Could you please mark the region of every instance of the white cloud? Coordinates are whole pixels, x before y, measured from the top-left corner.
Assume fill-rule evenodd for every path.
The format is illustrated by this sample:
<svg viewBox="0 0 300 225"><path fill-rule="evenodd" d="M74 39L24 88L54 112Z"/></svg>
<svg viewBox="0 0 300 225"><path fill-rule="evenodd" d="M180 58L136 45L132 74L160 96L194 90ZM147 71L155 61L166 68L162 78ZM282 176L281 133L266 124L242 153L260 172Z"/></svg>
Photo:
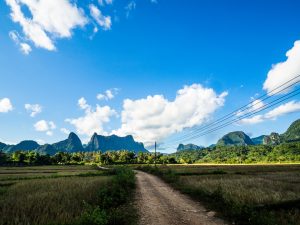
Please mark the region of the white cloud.
<svg viewBox="0 0 300 225"><path fill-rule="evenodd" d="M113 0L98 0L99 5L104 6L104 2L108 5L112 5L113 4Z"/></svg>
<svg viewBox="0 0 300 225"><path fill-rule="evenodd" d="M20 43L20 49L23 54L28 55L32 50L31 46L29 44L25 43Z"/></svg>
<svg viewBox="0 0 300 225"><path fill-rule="evenodd" d="M25 108L27 111L28 112L29 112L31 117L34 117L38 114L42 112L42 106L41 106L38 104L25 104Z"/></svg>
<svg viewBox="0 0 300 225"><path fill-rule="evenodd" d="M181 131L185 128L189 128L196 125L200 125L211 118L212 114L219 108L224 105L225 99L227 92L217 95L213 89L203 87L199 84L194 84L190 86L186 86L182 89L178 91L174 101L170 101L161 95L148 96L147 98L135 100L128 99L124 100L122 115L122 124L121 128L112 132L119 135L125 135L132 134L136 140L143 142L148 146L153 144L155 141L159 141L177 132Z"/></svg>
<svg viewBox="0 0 300 225"><path fill-rule="evenodd" d="M19 43L19 33L18 35L17 31L11 31L9 32L9 36L15 43Z"/></svg>
<svg viewBox="0 0 300 225"><path fill-rule="evenodd" d="M34 126L37 131L42 131L40 132L44 131L47 131L49 129L48 122L44 120L42 120L38 121L38 122L34 124Z"/></svg>
<svg viewBox="0 0 300 225"><path fill-rule="evenodd" d="M42 139L37 139L39 140L36 140L39 145L43 145L46 144L46 141Z"/></svg>
<svg viewBox="0 0 300 225"><path fill-rule="evenodd" d="M262 115L257 115L250 118L246 118L240 121L239 124L255 124L263 122L267 120L271 120L278 119L276 118L287 114L288 114L300 111L300 102L292 101L289 102L284 104L283 104L266 113Z"/></svg>
<svg viewBox="0 0 300 225"><path fill-rule="evenodd" d="M105 0L106 4L110 5L113 4L113 0Z"/></svg>
<svg viewBox="0 0 300 225"><path fill-rule="evenodd" d="M0 113L6 113L13 110L13 107L11 102L9 98L2 98L4 99L0 99Z"/></svg>
<svg viewBox="0 0 300 225"><path fill-rule="evenodd" d="M84 116L76 118L69 118L65 120L67 122L75 126L76 129L79 134L88 136L92 136L94 132L96 132L100 134L108 134L104 131L103 126L104 124L110 122L111 117L117 115L116 111L107 106L100 107L98 104L94 110L90 105L87 104L85 99L81 98L78 102L79 102L79 106L80 108L86 110L83 112L85 112Z"/></svg>
<svg viewBox="0 0 300 225"><path fill-rule="evenodd" d="M130 12L136 8L136 2L133 0L129 2L125 8L126 13L126 17L128 18L130 14Z"/></svg>
<svg viewBox="0 0 300 225"><path fill-rule="evenodd" d="M72 35L72 30L77 27L82 27L88 22L84 15L83 10L79 9L75 4L73 4L68 0L6 0L7 5L12 9L10 14L13 22L18 23L21 25L24 34L27 39L33 42L36 47L40 47L49 50L55 50L54 42L55 38L70 38ZM23 6L27 7L32 17L26 17L23 11ZM27 53L29 48L26 45Z"/></svg>
<svg viewBox="0 0 300 225"><path fill-rule="evenodd" d="M67 135L71 133L70 132L69 130L65 128L62 128L59 130L63 133Z"/></svg>
<svg viewBox="0 0 300 225"><path fill-rule="evenodd" d="M28 44L24 42L21 42L20 38L21 39L22 39L19 35L17 31L10 31L9 34L9 36L15 43L20 49L20 50L23 54L28 55L32 50L31 46Z"/></svg>
<svg viewBox="0 0 300 225"><path fill-rule="evenodd" d="M242 110L240 110L235 114L238 116L242 116L249 113L253 113L257 112L257 111L262 109L265 105L260 99L255 99L257 100L253 100L250 106L246 107Z"/></svg>
<svg viewBox="0 0 300 225"><path fill-rule="evenodd" d="M110 30L112 25L111 18L110 16L104 16L102 13L95 5L91 4L89 5L90 11L90 13L92 17L97 23L97 24L105 30Z"/></svg>
<svg viewBox="0 0 300 225"><path fill-rule="evenodd" d="M56 126L54 122L52 121L41 120L37 122L34 125L35 130L39 132L46 132L46 135L51 136L53 135L53 130L57 129L56 128Z"/></svg>
<svg viewBox="0 0 300 225"><path fill-rule="evenodd" d="M90 107L87 103L86 99L83 97L81 97L78 101L78 106L82 109L84 110L89 108Z"/></svg>
<svg viewBox="0 0 300 225"><path fill-rule="evenodd" d="M255 124L260 123L264 121L265 121L265 119L263 115L257 115L249 118L245 118L238 122L240 123L237 124Z"/></svg>
<svg viewBox="0 0 300 225"><path fill-rule="evenodd" d="M270 93L271 90L274 89L279 86L292 79L298 75L300 75L300 41L296 41L294 44L293 48L292 48L286 53L287 59L286 61L278 63L272 66L272 68L268 73L266 81L264 82L263 89ZM293 80L293 82L298 81L300 81L300 77L296 78L298 79ZM290 83L284 86L283 87L283 88L289 86ZM289 90L284 91L288 93Z"/></svg>
<svg viewBox="0 0 300 225"><path fill-rule="evenodd" d="M98 94L97 97L98 100L107 100L107 101L112 99L118 94L119 90L118 88L112 88L114 89L109 89L107 90L103 93Z"/></svg>
<svg viewBox="0 0 300 225"><path fill-rule="evenodd" d="M51 136L53 136L53 131L48 131L47 130L46 135Z"/></svg>
<svg viewBox="0 0 300 225"><path fill-rule="evenodd" d="M300 111L300 102L292 101L289 102L284 104L277 107L269 112L265 114L265 118L270 119L276 119L277 117L291 113Z"/></svg>

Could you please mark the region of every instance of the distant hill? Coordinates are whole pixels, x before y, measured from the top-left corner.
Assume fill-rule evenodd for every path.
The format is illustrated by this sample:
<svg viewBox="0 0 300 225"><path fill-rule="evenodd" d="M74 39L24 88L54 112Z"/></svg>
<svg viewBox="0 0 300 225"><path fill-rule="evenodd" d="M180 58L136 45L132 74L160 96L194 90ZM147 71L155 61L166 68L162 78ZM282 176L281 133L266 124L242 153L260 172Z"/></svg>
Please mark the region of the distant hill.
<svg viewBox="0 0 300 225"><path fill-rule="evenodd" d="M263 144L264 138L268 135L263 135L253 138L251 138L252 142L256 145L258 145Z"/></svg>
<svg viewBox="0 0 300 225"><path fill-rule="evenodd" d="M283 140L287 142L292 141L299 141L300 139L300 119L299 119L295 121L289 126L289 127L285 133L281 135Z"/></svg>
<svg viewBox="0 0 300 225"><path fill-rule="evenodd" d="M179 144L179 146L177 148L177 152L181 151L190 150L200 150L204 148L205 147L194 145L196 144L189 144L183 145L185 144Z"/></svg>
<svg viewBox="0 0 300 225"><path fill-rule="evenodd" d="M131 135L126 136L124 137L120 137L116 135L106 136L98 135L95 132L91 139L86 148L86 151L101 151L103 152L108 151L125 150L137 152L148 152L145 148L143 144L144 143L135 142L135 141Z"/></svg>
<svg viewBox="0 0 300 225"><path fill-rule="evenodd" d="M0 143L0 150L1 150L7 146L7 145L1 142Z"/></svg>
<svg viewBox="0 0 300 225"><path fill-rule="evenodd" d="M22 141L16 145L6 145L3 149L3 151L9 153L17 151L29 151L37 149L40 145L35 141L29 140L24 140L26 141Z"/></svg>
<svg viewBox="0 0 300 225"><path fill-rule="evenodd" d="M53 155L58 152L57 149L54 148L53 145L48 144L44 144L46 145L39 146L35 151L39 153L39 154L46 155L46 154Z"/></svg>
<svg viewBox="0 0 300 225"><path fill-rule="evenodd" d="M57 150L55 151L73 152L77 152L84 151L84 149L82 145L81 141L79 138L75 133L71 132L66 140L65 140L52 144L53 148Z"/></svg>
<svg viewBox="0 0 300 225"><path fill-rule="evenodd" d="M250 137L243 132L241 131L234 131L236 132L231 132L223 136L217 143L218 146L241 146L250 145L254 145L253 141L250 138Z"/></svg>

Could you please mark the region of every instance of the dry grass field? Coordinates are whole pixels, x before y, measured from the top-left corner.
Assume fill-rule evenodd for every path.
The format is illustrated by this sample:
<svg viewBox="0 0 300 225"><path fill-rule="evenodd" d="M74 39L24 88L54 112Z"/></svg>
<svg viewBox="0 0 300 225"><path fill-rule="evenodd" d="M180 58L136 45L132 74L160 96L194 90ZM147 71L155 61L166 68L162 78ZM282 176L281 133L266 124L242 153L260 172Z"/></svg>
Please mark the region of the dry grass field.
<svg viewBox="0 0 300 225"><path fill-rule="evenodd" d="M122 205L124 200L120 201L118 196L111 195L110 189L120 193L122 187L116 184L118 175L113 176L105 171L99 171L96 167L88 166L43 166L41 167L0 167L0 225L19 225L28 224L32 225L63 224L93 224L94 220L99 220L97 224L109 224L110 218L108 208L113 207L111 202L112 200L117 207L119 201ZM125 189L127 184L122 182ZM125 192L123 198L127 195ZM116 215L120 217L123 215Z"/></svg>
<svg viewBox="0 0 300 225"><path fill-rule="evenodd" d="M90 166L72 165L66 166L60 165L56 165L54 166L43 166L21 167L0 167L0 182L10 180L20 180L24 179L41 178L51 177L68 176L84 174L91 173L95 173L99 171L94 167Z"/></svg>
<svg viewBox="0 0 300 225"><path fill-rule="evenodd" d="M261 224L280 225L289 224L300 225L300 165L295 164L273 165L262 164L260 165L176 165L160 166L157 171L148 168L147 170L155 173L183 192L201 200L206 202L208 206L220 212L229 219L238 224Z"/></svg>

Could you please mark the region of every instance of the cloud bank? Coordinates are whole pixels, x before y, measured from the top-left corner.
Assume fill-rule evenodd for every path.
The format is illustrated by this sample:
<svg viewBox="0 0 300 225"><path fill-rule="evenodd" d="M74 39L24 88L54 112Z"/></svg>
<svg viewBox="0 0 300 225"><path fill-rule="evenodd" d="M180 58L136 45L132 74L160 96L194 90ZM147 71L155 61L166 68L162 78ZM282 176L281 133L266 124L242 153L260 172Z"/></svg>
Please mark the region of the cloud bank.
<svg viewBox="0 0 300 225"><path fill-rule="evenodd" d="M161 95L147 96L149 97L135 100L127 99L123 101L123 109L121 115L122 124L120 128L111 132L122 136L132 134L136 140L143 142L148 146L153 144L156 141L160 141L169 136L184 129L199 125L210 119L215 111L224 105L225 99L227 92L224 92L219 95L211 88L206 88L197 83L190 86L186 86L182 89L178 90L175 98L172 102Z"/></svg>

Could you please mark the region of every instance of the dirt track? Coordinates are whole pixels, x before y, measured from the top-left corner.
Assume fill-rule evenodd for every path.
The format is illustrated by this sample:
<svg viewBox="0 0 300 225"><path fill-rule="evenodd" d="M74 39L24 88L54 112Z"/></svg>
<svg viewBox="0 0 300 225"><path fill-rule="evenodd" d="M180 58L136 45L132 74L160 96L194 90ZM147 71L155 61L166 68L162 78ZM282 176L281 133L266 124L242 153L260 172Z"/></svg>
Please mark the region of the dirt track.
<svg viewBox="0 0 300 225"><path fill-rule="evenodd" d="M136 205L139 211L140 220L138 224L143 225L216 225L227 224L221 219L214 217L215 212L208 212L201 204L194 201L182 194L172 188L160 179L152 175L143 172L137 171L136 178L137 176Z"/></svg>

